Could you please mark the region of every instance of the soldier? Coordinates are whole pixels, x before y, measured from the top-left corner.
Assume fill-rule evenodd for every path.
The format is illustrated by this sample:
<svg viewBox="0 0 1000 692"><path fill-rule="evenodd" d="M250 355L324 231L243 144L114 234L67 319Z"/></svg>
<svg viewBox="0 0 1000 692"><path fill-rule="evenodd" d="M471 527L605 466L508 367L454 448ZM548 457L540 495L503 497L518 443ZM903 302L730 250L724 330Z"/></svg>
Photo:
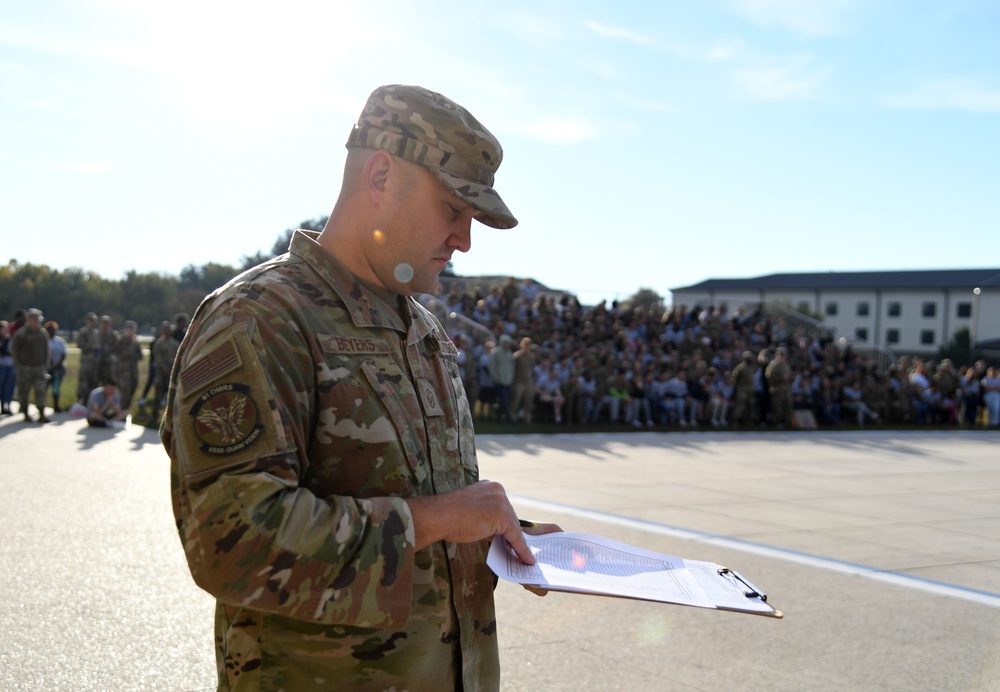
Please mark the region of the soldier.
<svg viewBox="0 0 1000 692"><path fill-rule="evenodd" d="M21 412L26 422L34 421L29 412L30 393L34 392L35 404L39 411L38 421L42 423L50 422L45 413L45 403L50 357L49 334L41 327L42 315L40 310L33 308L27 311L27 320L24 326L17 330L12 340L11 353L16 373L16 379Z"/></svg>
<svg viewBox="0 0 1000 692"><path fill-rule="evenodd" d="M163 401L168 392L171 372L173 363L180 344L174 338L172 334L172 327L170 321L165 321L160 324L159 335L153 343L151 357L157 364L155 375L154 396L152 407L151 420L156 421Z"/></svg>
<svg viewBox="0 0 1000 692"><path fill-rule="evenodd" d="M100 319L100 325L98 331L99 350L98 355L98 380L103 383L114 379L114 354L119 336L118 332L113 329L111 316L103 315Z"/></svg>
<svg viewBox="0 0 1000 692"><path fill-rule="evenodd" d="M100 342L96 327L97 315L90 311L85 317L85 326L79 330L76 341L81 353L80 359L77 392L77 399L82 405L86 405L90 392L98 385L98 366Z"/></svg>
<svg viewBox="0 0 1000 692"><path fill-rule="evenodd" d="M139 364L142 359L142 347L136 337L137 324L131 320L127 320L124 324L124 329L114 347L114 377L117 387L122 409L129 411L139 380Z"/></svg>
<svg viewBox="0 0 1000 692"><path fill-rule="evenodd" d="M536 356L532 347L532 339L524 336L519 343L519 349L513 353L514 369L514 377L511 392L511 415L517 420L523 416L526 423L531 423L532 415L535 379L534 370L536 363Z"/></svg>
<svg viewBox="0 0 1000 692"><path fill-rule="evenodd" d="M754 378L756 371L756 360L752 352L747 350L742 353L740 362L733 368L733 395L734 401L731 419L734 425L739 426L752 424L754 391Z"/></svg>
<svg viewBox="0 0 1000 692"><path fill-rule="evenodd" d="M457 350L437 320L413 298L416 293L433 292L453 253L470 249L472 219L504 229L517 223L491 185L503 154L496 140L463 107L420 87L392 86L376 88L350 137L341 194L322 233L295 231L287 254L246 272L205 299L193 317L173 369L161 437L172 461L173 508L194 579L217 598L216 632L219 688L274 689L498 689L499 672L492 574L484 562L489 539L506 540L525 563L534 563L513 509L499 484L479 480L472 419L458 370Z"/></svg>
<svg viewBox="0 0 1000 692"><path fill-rule="evenodd" d="M791 426L792 420L792 406L791 383L793 379L792 371L788 363L788 349L782 346L775 350L775 359L765 368L765 375L768 391L773 423L778 426Z"/></svg>

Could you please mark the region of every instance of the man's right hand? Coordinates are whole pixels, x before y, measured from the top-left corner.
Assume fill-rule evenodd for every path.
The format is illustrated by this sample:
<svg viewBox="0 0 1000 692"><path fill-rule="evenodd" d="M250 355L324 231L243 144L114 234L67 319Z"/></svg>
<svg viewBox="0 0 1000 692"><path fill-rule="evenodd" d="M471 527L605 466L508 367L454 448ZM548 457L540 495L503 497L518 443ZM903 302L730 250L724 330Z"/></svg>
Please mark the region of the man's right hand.
<svg viewBox="0 0 1000 692"><path fill-rule="evenodd" d="M413 517L416 546L418 550L442 540L458 543L467 543L502 535L523 563L531 565L536 563L526 543L517 516L506 495L504 488L499 483L483 480L473 485L448 493L432 496L420 496L405 498Z"/></svg>

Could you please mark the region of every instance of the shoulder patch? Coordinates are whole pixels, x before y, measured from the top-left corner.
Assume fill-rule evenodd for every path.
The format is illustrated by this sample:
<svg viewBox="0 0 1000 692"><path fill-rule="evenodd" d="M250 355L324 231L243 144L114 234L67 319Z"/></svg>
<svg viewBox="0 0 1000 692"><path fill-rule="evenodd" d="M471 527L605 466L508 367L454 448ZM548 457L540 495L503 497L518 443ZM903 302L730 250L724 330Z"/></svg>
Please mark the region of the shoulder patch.
<svg viewBox="0 0 1000 692"><path fill-rule="evenodd" d="M199 396L189 411L194 423L194 431L201 444L201 451L210 455L223 456L240 452L259 440L262 436L264 428L258 408L250 394L250 388L244 385L233 383L215 385Z"/></svg>
<svg viewBox="0 0 1000 692"><path fill-rule="evenodd" d="M183 369L179 377L183 391L191 392L227 374L240 367L242 363L239 353L232 338L229 339L204 356Z"/></svg>

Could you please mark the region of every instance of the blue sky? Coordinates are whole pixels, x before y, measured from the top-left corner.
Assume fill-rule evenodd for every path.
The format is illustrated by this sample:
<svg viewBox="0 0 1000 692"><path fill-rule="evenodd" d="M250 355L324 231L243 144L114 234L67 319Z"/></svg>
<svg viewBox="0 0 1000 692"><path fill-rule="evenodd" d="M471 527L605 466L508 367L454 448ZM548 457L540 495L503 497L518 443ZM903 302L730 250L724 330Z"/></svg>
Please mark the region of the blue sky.
<svg viewBox="0 0 1000 692"><path fill-rule="evenodd" d="M63 268L80 267L117 279L130 269L178 274L187 264L238 263L242 256L269 249L283 229L330 212L340 185L346 137L369 92L380 83L416 83L441 92L470 109L500 140L506 153L495 185L521 223L515 230L499 231L475 225L471 252L454 258L458 274L515 274L575 292L586 301L628 296L643 287L662 293L709 278L752 276L775 272L982 267L1000 265L1000 4L992 0L724 0L644 2L281 2L6 1L0 4L0 225L6 258Z"/></svg>

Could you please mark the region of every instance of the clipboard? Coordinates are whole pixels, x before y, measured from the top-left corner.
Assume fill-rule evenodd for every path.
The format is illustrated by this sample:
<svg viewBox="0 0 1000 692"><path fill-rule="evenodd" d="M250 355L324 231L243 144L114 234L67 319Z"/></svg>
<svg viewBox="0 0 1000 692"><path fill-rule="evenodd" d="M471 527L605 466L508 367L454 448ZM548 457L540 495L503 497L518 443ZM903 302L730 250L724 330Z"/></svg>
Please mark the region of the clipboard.
<svg viewBox="0 0 1000 692"><path fill-rule="evenodd" d="M717 572L720 578L729 579L739 585L743 590L747 599L758 599L762 602L767 603L767 595L740 573L727 567L719 566ZM770 613L766 612L753 612L750 614L756 614L779 619L783 619L783 613L777 610L772 607Z"/></svg>
<svg viewBox="0 0 1000 692"><path fill-rule="evenodd" d="M591 534L557 532L535 536L524 536L536 560L536 565L525 565L501 537L494 538L486 562L499 578L539 589L626 598L760 615L779 619L784 616L767 601L767 594L739 572L715 563L681 558L647 550Z"/></svg>

